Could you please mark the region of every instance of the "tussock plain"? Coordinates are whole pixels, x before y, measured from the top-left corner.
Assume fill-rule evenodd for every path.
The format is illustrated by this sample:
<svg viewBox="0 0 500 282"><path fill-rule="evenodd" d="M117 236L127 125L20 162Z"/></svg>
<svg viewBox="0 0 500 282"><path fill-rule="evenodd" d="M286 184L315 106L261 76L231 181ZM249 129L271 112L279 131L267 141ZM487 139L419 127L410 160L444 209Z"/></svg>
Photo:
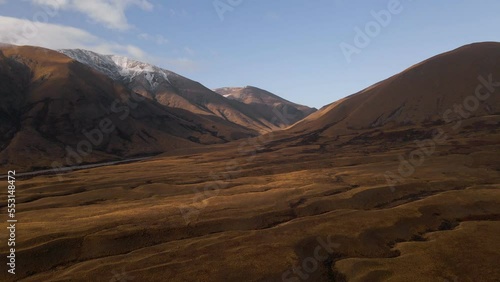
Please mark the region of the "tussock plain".
<svg viewBox="0 0 500 282"><path fill-rule="evenodd" d="M139 280L160 281L281 281L283 273L312 256L319 237L329 239L338 246L325 263L320 263L313 273L304 272L311 281L402 281L456 281L496 281L500 275L495 263L500 254L497 243L500 213L499 171L498 158L500 136L496 125L448 139L412 176L390 190L383 173L398 167L397 154L416 148L410 140L387 149L385 139L370 145L303 144L299 146L262 144L254 154L242 155L238 145L207 147L205 152L189 155L167 155L146 161L79 171L63 175L64 181L58 183L57 176L43 176L17 180L23 192L19 195L18 217L23 226L18 235L19 276L24 281L87 281L97 277L97 281L111 281L115 269ZM196 215L184 217L179 208L184 205L198 208ZM216 189L211 193L200 195L207 183ZM2 280L11 279L2 272ZM292 273L289 279L301 279ZM219 180L211 175L224 175ZM228 160L233 162L228 172ZM7 251L2 245L2 256Z"/></svg>

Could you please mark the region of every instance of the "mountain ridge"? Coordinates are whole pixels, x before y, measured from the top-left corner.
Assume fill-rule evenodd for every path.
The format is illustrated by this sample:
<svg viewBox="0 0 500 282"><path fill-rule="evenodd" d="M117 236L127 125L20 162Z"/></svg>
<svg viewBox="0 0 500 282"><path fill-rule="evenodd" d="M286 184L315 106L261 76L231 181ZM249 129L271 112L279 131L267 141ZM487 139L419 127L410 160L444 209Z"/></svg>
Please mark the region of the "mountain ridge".
<svg viewBox="0 0 500 282"><path fill-rule="evenodd" d="M224 143L238 139L252 137L281 128L287 122L274 112L275 108L257 109L238 101L227 99L196 82L167 70L121 56L99 54L88 50L56 51L39 47L8 45L0 45L0 69L2 94L0 98L2 102L0 128L2 135L0 146L0 164L29 169L48 168L53 161L68 166L76 165L67 158L75 153L80 145L89 141L84 132L99 129L99 122L105 119L115 124L114 130L96 145L88 149L94 153L78 158L78 163L89 163L162 153L173 149L194 147L202 145ZM269 118L275 116L274 123Z"/></svg>
<svg viewBox="0 0 500 282"><path fill-rule="evenodd" d="M209 89L198 82L189 79L176 73L151 64L130 59L126 57L113 55L104 55L81 49L64 49L58 51L96 70L100 71L109 77L123 84L132 91L156 101L165 106L187 110L197 114L223 119L261 133L269 132L290 125L298 120L294 119L288 123L281 118L275 118L273 123L269 117L275 115L275 109L267 107L263 109L248 106L244 103L226 98Z"/></svg>
<svg viewBox="0 0 500 282"><path fill-rule="evenodd" d="M463 104L465 99L473 94L477 86L481 83L478 79L479 76L487 77L491 75L500 81L500 71L497 66L500 62L500 43L490 42L469 44L435 56L411 66L403 71L360 91L325 106L317 112L300 121L291 128L291 132L308 132L320 129L328 135L332 136L362 130L387 127L402 126L409 123L418 124L438 122L443 122L443 113L457 105ZM481 104L473 114L477 116L486 115L490 113L497 114L500 110L498 97L492 96Z"/></svg>
<svg viewBox="0 0 500 282"><path fill-rule="evenodd" d="M228 99L240 102L252 107L256 112L261 111L264 116L266 112L268 113L274 111L275 115L273 116L267 116L267 121L272 122L270 123L276 122L276 115L278 115L281 119L286 121L280 124L275 124L281 128L284 128L292 125L300 120L317 111L317 109L295 103L292 102L266 90L253 86L248 86L244 87L226 87L214 89L215 92Z"/></svg>
<svg viewBox="0 0 500 282"><path fill-rule="evenodd" d="M179 148L195 147L204 144L224 143L229 141L259 135L255 131L227 121L203 116L181 109L168 107L133 93L124 86L105 75L58 52L44 48L25 46L2 46L0 50L0 77L9 79L0 79L0 86L2 107L0 111L1 120L0 129L2 133L0 159L2 165L28 169L50 167L51 163L56 161L66 166L132 157L139 155L159 153ZM84 132L94 132L99 129L103 121L113 124L113 130L105 134L101 133L103 137L94 145ZM84 152L79 154L77 163L68 159L71 155L75 156L75 151Z"/></svg>

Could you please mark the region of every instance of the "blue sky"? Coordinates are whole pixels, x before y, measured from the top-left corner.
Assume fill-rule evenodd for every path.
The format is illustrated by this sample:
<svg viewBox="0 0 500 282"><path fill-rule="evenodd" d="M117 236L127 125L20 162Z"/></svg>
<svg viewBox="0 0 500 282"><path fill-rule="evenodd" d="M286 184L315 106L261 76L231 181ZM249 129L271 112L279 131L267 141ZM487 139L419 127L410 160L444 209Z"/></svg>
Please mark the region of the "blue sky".
<svg viewBox="0 0 500 282"><path fill-rule="evenodd" d="M486 41L500 41L500 2L496 0L471 1L375 0L315 0L171 0L165 1L139 0L0 0L0 42L36 45L52 48L85 48L99 52L125 55L153 63L198 81L210 88L253 85L268 90L289 100L318 108L369 86L429 57L473 42ZM369 43L355 44L356 27L369 38ZM342 43L357 51L350 56L346 56L340 47ZM372 12L391 16L378 21Z"/></svg>

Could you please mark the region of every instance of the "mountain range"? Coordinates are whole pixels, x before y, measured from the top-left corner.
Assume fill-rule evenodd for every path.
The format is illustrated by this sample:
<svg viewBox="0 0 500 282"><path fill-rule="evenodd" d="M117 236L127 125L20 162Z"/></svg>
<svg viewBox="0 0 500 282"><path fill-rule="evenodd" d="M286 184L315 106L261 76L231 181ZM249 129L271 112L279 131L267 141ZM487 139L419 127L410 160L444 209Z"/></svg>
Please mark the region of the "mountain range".
<svg viewBox="0 0 500 282"><path fill-rule="evenodd" d="M283 103L278 99L275 103L260 106L226 98L210 90L199 83L153 65L114 55L101 55L87 50L51 50L38 47L2 45L0 49L0 97L2 104L0 111L0 164L27 170L32 170L54 166L69 166L160 153L180 148L196 147L202 145L222 143L254 136L288 126L315 110L310 108L293 104L293 115L284 115L292 103Z"/></svg>
<svg viewBox="0 0 500 282"><path fill-rule="evenodd" d="M264 96L272 98L272 103L264 104L256 104L249 100L235 99L227 99L199 83L172 72L153 65L137 61L124 57L112 55L101 55L90 51L78 49L74 50L58 50L62 53L106 75L119 83L124 85L131 91L168 107L181 109L217 120L222 119L255 131L260 134L291 125L316 110L305 106L297 105L287 101L269 92L255 88L250 90L252 96ZM286 113L287 120L278 118L271 122L272 117L275 113ZM287 115L286 110L291 113Z"/></svg>
<svg viewBox="0 0 500 282"><path fill-rule="evenodd" d="M500 76L497 66L500 59L499 43L486 42L465 46L429 59L357 93L326 106L319 110L288 101L267 91L254 87L228 87L211 90L199 83L159 67L120 56L99 54L90 51L77 49L55 51L37 47L4 45L0 46L0 86L2 106L0 110L0 163L30 170L58 166L67 166L162 153L181 148L189 148L212 144L224 143L243 138L254 137L271 132L293 144L342 144L363 138L381 139L386 135L406 134L410 131L465 118L476 126L491 127L499 112L499 96L494 96L483 99L474 98L476 86L483 85L483 92L497 85L492 80ZM102 132L100 123L109 124L110 133ZM463 107L473 107L473 111L464 113Z"/></svg>

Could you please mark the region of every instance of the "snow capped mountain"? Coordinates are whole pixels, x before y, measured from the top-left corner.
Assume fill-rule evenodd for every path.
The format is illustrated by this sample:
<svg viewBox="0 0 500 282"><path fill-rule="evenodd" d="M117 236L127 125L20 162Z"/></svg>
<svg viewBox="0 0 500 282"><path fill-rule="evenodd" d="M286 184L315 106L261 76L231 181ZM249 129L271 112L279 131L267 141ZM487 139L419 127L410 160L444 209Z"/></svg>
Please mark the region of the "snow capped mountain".
<svg viewBox="0 0 500 282"><path fill-rule="evenodd" d="M221 119L225 122L229 122L259 132L268 132L277 128L282 128L292 124L316 110L305 106L295 104L264 90L252 87L238 88L222 88L218 94L197 82L172 72L150 64L134 60L126 57L113 55L102 55L91 51L78 49L66 49L59 52L89 67L102 73L123 85L132 92L152 100L164 106L185 111L216 120ZM275 117L278 113L279 117L287 117L279 119Z"/></svg>
<svg viewBox="0 0 500 282"><path fill-rule="evenodd" d="M109 57L118 67L118 71L122 77L126 77L130 80L138 76L143 75L153 88L158 87L158 81L157 76L159 76L171 84L167 76L174 74L173 73L153 65L133 60L126 57L113 55Z"/></svg>
<svg viewBox="0 0 500 282"><path fill-rule="evenodd" d="M113 55L102 55L91 51L76 49L66 49L59 52L89 67L102 73L123 85L131 91L172 109L180 109L180 115L185 111L201 116L209 117L213 120L218 120L225 123L229 122L259 132L266 132L272 129L273 125L268 123L262 118L255 116L249 111L216 93L197 82L172 72L147 63L137 61L126 57Z"/></svg>
<svg viewBox="0 0 500 282"><path fill-rule="evenodd" d="M169 76L174 76L176 74L153 65L146 63L137 61L126 57L114 55L103 55L91 51L79 49L64 49L58 51L66 55L107 75L115 80L119 80L123 82L131 82L139 78L143 78L149 83L142 86L148 86L149 90L154 90L163 82L170 84Z"/></svg>
<svg viewBox="0 0 500 282"><path fill-rule="evenodd" d="M67 49L65 50L58 50L59 52L64 54L71 58L80 62L86 65L91 66L95 69L100 71L109 76L115 79L120 78L116 75L119 73L119 67L112 59L110 55L101 55L87 50L75 49Z"/></svg>
<svg viewBox="0 0 500 282"><path fill-rule="evenodd" d="M0 49L0 163L11 163L19 167L31 168L50 167L55 160L62 166L71 166L84 162L99 162L202 145L223 143L237 139L258 136L258 131L251 128L252 124L240 125L236 119L232 122L210 113L219 111L232 117L237 117L238 112L228 107L215 107L210 104L195 104L195 91L202 88L182 77L178 78L170 73L146 64L116 56L102 56L91 52L80 50L64 51L85 63L79 63L61 52L33 46L7 46ZM83 154L77 153L78 159L69 160L70 150L75 150L85 140L91 142L90 152ZM159 83L157 91L145 91L143 85ZM218 99L214 103L224 99L209 90L198 95L209 98L210 93ZM151 97L138 102L131 92ZM171 86L166 79L167 74L175 86ZM106 131L102 121L108 121ZM109 77L126 81L120 82ZM133 102L124 107L128 101ZM203 105L208 109L203 111Z"/></svg>

